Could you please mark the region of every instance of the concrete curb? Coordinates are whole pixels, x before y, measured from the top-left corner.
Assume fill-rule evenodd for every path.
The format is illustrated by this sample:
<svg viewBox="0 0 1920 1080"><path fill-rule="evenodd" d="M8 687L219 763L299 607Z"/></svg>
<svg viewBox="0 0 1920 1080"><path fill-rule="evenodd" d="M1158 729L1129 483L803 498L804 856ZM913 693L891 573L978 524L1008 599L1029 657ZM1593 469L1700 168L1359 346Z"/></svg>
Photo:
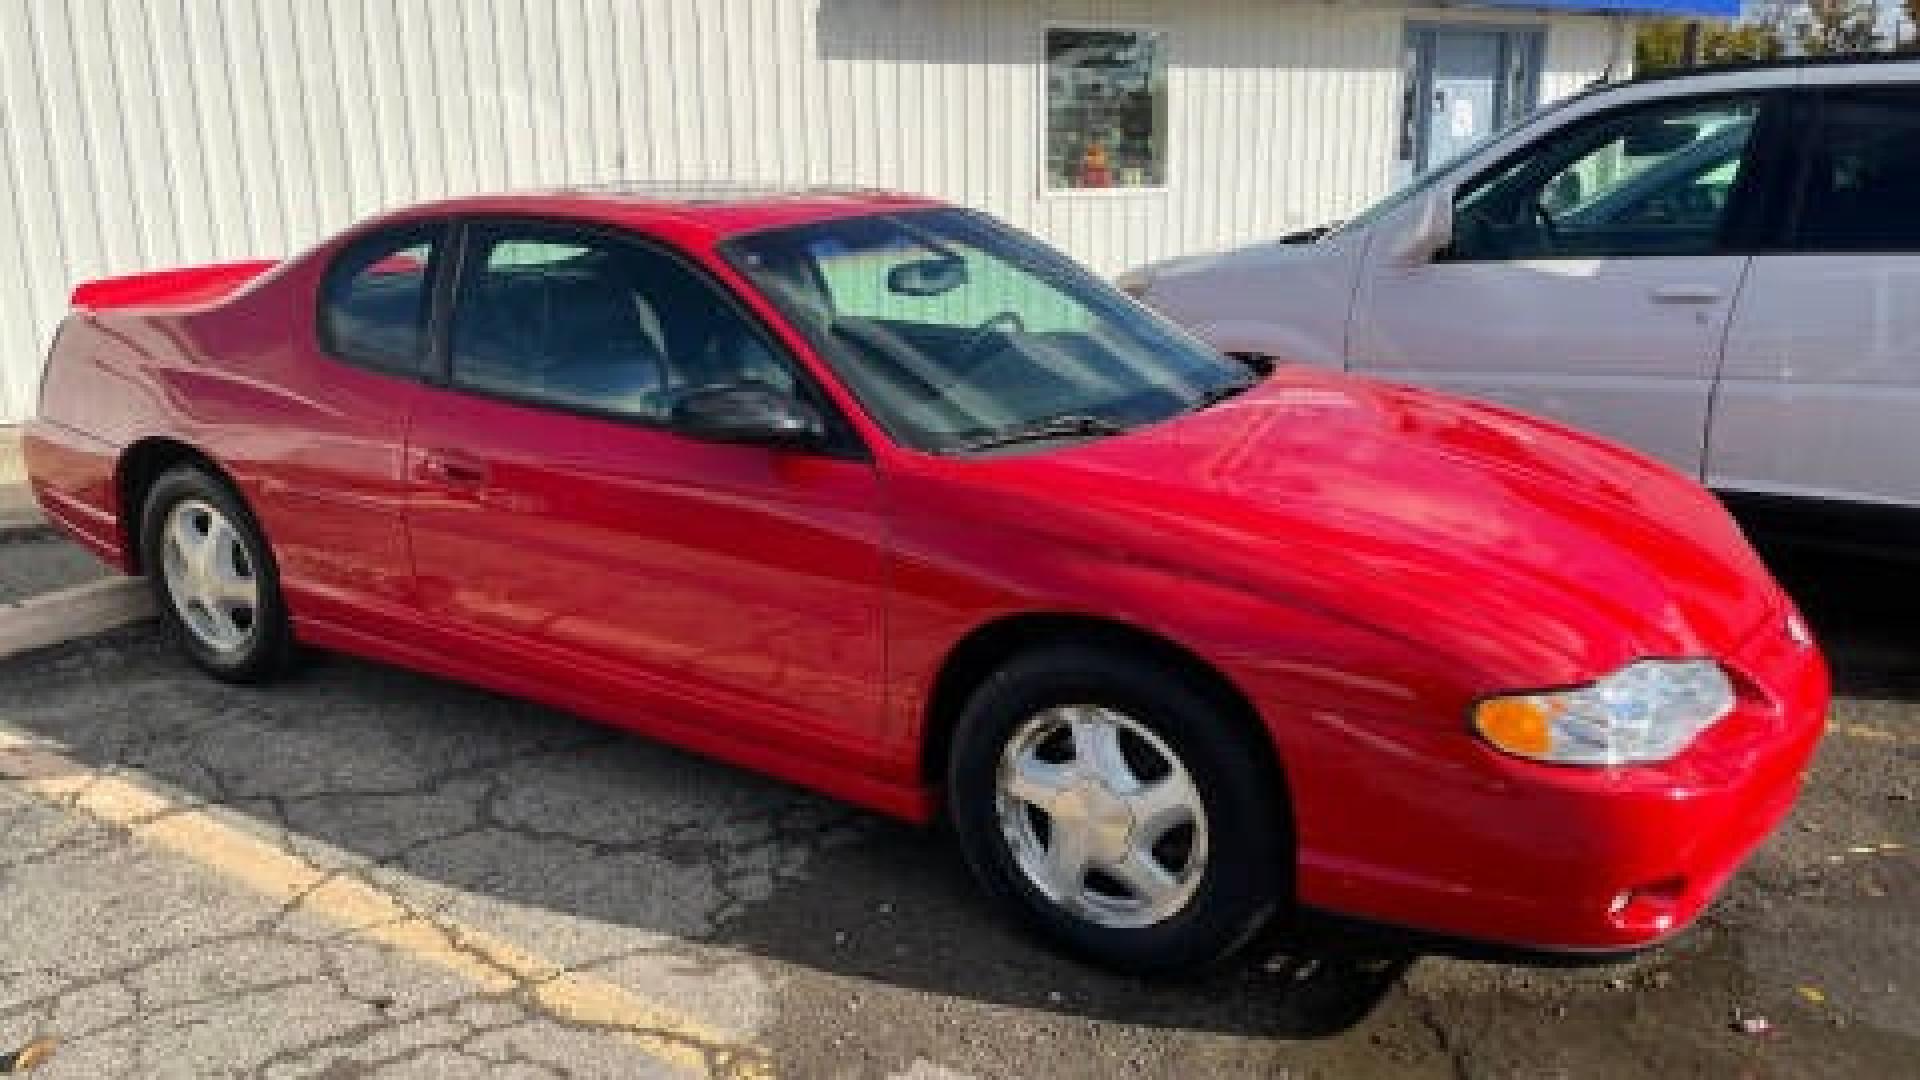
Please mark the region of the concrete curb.
<svg viewBox="0 0 1920 1080"><path fill-rule="evenodd" d="M39 529L47 523L25 485L17 486L0 483L0 534L17 531Z"/></svg>
<svg viewBox="0 0 1920 1080"><path fill-rule="evenodd" d="M21 453L19 427L7 425L0 425L0 488L25 484L25 468Z"/></svg>
<svg viewBox="0 0 1920 1080"><path fill-rule="evenodd" d="M13 605L0 605L0 659L103 632L152 617L155 612L146 579L120 576L93 582L26 599Z"/></svg>

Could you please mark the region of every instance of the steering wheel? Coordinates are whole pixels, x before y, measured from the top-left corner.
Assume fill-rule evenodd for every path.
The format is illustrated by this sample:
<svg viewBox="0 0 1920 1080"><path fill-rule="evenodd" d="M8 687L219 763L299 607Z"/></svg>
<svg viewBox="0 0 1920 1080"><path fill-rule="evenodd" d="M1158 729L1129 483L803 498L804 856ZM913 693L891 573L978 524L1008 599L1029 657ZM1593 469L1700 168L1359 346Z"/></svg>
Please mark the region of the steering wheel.
<svg viewBox="0 0 1920 1080"><path fill-rule="evenodd" d="M1009 310L1003 310L985 320L970 334L959 351L959 358L969 358L985 344L989 337L997 333L1024 332L1025 326L1023 317L1016 312Z"/></svg>
<svg viewBox="0 0 1920 1080"><path fill-rule="evenodd" d="M1531 204L1532 216L1541 233L1549 251L1557 251L1560 247L1560 235L1555 219L1541 202L1536 201Z"/></svg>

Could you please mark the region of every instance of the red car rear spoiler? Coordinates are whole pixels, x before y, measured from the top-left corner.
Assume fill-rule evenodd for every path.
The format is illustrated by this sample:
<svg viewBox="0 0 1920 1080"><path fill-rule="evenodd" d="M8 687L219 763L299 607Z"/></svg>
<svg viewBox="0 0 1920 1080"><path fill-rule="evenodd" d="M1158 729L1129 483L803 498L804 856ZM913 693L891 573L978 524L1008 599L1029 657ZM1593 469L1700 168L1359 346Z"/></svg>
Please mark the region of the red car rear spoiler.
<svg viewBox="0 0 1920 1080"><path fill-rule="evenodd" d="M72 291L71 302L73 308L92 311L136 307L158 307L173 308L202 306L222 299L276 266L277 262L255 260L183 268L101 279L80 284Z"/></svg>

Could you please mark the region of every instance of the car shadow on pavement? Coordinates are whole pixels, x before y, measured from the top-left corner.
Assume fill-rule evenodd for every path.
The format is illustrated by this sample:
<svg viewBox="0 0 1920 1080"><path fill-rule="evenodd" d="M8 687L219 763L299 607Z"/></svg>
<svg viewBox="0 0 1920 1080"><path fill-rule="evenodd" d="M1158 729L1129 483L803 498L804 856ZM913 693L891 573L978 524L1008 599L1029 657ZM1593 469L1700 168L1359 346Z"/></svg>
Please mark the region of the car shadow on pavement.
<svg viewBox="0 0 1920 1080"><path fill-rule="evenodd" d="M873 822L862 842L827 854L805 879L782 890L776 903L766 904L728 927L725 936L738 945L812 968L943 995L1046 1012L1065 1012L1111 1023L1291 1039L1315 1039L1343 1033L1367 1017L1413 962L1408 956L1290 945L1280 933L1268 933L1239 960L1203 976L1175 982L1118 977L1058 955L1001 919L977 892L952 841L944 835L889 822Z"/></svg>
<svg viewBox="0 0 1920 1080"><path fill-rule="evenodd" d="M1116 977L1057 955L999 919L976 891L946 836L884 820L761 776L720 765L545 708L385 666L321 655L290 681L264 690L218 685L188 668L154 627L144 625L0 662L9 726L58 742L69 757L171 790L180 800L218 804L308 861L376 883L422 911L494 932L556 963L619 975L621 959L685 947L689 970L763 957L787 965L778 982L815 982L827 997L870 982L943 998L1109 1022L1274 1038L1313 1039L1347 1031L1395 988L1410 960L1332 949L1319 956L1276 956L1277 940L1263 942L1250 960L1189 982L1163 983Z"/></svg>
<svg viewBox="0 0 1920 1080"><path fill-rule="evenodd" d="M1920 563L1881 556L1812 548L1773 540L1763 534L1756 537L1755 546L1811 624L1830 664L1836 693L1909 703L1920 700Z"/></svg>

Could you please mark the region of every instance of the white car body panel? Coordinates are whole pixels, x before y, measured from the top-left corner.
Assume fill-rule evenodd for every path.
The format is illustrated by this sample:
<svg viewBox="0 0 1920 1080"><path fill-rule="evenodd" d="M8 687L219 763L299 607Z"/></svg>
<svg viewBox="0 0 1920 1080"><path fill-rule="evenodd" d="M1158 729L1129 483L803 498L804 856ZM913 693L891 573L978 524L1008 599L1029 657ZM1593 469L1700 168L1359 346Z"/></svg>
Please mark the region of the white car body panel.
<svg viewBox="0 0 1920 1080"><path fill-rule="evenodd" d="M1177 260L1156 269L1151 304L1175 317L1204 340L1222 351L1258 353L1286 361L1339 368L1345 364L1347 328L1365 248L1364 237L1337 237L1312 245L1265 244L1219 255Z"/></svg>
<svg viewBox="0 0 1920 1080"><path fill-rule="evenodd" d="M1920 506L1920 470L1913 465L1920 446L1920 255L1845 254L1756 256L1727 345L1709 443L1706 482L1717 488Z"/></svg>
<svg viewBox="0 0 1920 1080"><path fill-rule="evenodd" d="M1709 405L1728 311L1748 261L1745 257L1711 256L1679 259L1569 260L1431 264L1406 267L1376 264L1364 274L1350 342L1349 367L1360 373L1502 402L1628 443L1691 475L1700 475ZM1717 299L1702 303L1662 301L1659 295L1677 285Z"/></svg>

